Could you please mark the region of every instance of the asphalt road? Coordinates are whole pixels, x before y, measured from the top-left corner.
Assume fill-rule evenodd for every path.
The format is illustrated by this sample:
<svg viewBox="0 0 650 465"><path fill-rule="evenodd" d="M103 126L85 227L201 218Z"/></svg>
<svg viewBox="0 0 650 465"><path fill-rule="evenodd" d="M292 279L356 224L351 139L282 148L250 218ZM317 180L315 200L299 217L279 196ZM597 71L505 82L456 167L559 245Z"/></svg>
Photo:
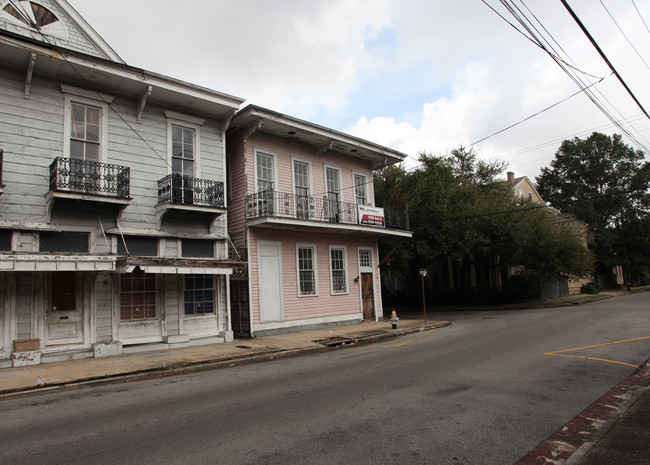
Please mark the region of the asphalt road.
<svg viewBox="0 0 650 465"><path fill-rule="evenodd" d="M518 311L469 312L431 315L452 322L450 326L378 344L247 366L0 401L0 464L256 464L406 464L511 465L633 371L650 356L650 293L641 293L575 307Z"/></svg>

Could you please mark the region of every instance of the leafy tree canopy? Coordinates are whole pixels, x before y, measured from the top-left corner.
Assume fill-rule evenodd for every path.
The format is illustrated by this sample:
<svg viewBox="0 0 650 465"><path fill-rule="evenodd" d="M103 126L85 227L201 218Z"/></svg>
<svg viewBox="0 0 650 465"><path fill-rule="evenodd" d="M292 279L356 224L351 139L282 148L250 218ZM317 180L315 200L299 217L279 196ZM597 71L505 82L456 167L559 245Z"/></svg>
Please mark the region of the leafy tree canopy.
<svg viewBox="0 0 650 465"><path fill-rule="evenodd" d="M563 141L550 166L543 169L536 179L538 190L544 199L549 201L561 211L570 214L587 223L595 234L594 250L599 261L608 265L619 265L632 262L648 262L649 257L636 255L632 249L635 238L632 233L647 224L644 220L650 210L650 163L645 161L643 152L634 150L622 142L622 136L617 134L610 136L595 132L585 139L576 138Z"/></svg>
<svg viewBox="0 0 650 465"><path fill-rule="evenodd" d="M554 277L559 275L582 276L591 271L592 261L576 223L567 222L543 207L516 198L511 186L499 179L506 168L506 163L480 160L475 151L460 147L446 156L438 156L428 153L421 153L417 169L407 170L400 166L389 167L377 173L375 179L375 196L378 203L389 208L408 209L414 239L408 247L401 247L395 257L407 275L443 256L451 257L458 263L467 258L493 263L497 260L502 267L523 267L541 277Z"/></svg>

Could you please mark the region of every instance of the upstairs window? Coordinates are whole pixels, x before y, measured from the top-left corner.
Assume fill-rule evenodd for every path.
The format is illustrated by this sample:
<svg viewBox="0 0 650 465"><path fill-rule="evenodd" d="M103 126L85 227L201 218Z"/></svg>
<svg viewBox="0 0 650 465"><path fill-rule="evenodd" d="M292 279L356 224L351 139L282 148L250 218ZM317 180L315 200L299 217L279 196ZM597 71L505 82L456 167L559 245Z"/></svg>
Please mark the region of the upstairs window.
<svg viewBox="0 0 650 465"><path fill-rule="evenodd" d="M356 204L359 205L368 205L367 186L367 176L359 174L354 174L354 185Z"/></svg>
<svg viewBox="0 0 650 465"><path fill-rule="evenodd" d="M64 154L72 159L93 162L106 162L107 156L107 138L108 106L113 100L112 96L61 84L61 89L65 95L64 134Z"/></svg>

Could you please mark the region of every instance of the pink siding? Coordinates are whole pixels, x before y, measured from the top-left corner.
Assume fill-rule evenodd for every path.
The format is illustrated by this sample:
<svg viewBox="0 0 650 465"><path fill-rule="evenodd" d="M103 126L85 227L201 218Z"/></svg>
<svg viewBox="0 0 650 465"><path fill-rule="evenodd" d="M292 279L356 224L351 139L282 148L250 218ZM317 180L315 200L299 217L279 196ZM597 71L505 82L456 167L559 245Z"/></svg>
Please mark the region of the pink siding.
<svg viewBox="0 0 650 465"><path fill-rule="evenodd" d="M247 188L249 193L255 193L255 183L254 156L255 150L269 151L277 155L277 164L276 168L278 177L277 191L289 193L293 193L292 166L292 157L297 157L311 162L311 173L313 189L312 195L318 197L324 195L326 191L325 184L325 165L332 166L341 169L342 202L355 203L353 184L353 171L367 176L368 184L368 194L369 202L374 204L374 196L372 180L372 171L369 163L336 153L327 151L317 156L314 148L289 139L282 139L262 133L256 133L248 139L246 146L246 167L249 174L247 181Z"/></svg>
<svg viewBox="0 0 650 465"><path fill-rule="evenodd" d="M367 189L368 201L374 205L372 171L369 163L336 153L327 151L317 156L315 148L298 142L289 138L283 139L260 132L253 133L244 143L243 130L228 135L227 144L231 186L231 196L228 207L228 221L231 237L238 247L248 246L250 303L251 318L254 323L260 323L258 268L258 240L282 243L283 298L285 321L352 315L362 317L360 283L353 282L359 274L358 261L358 246L373 249L374 289L376 310L381 314L381 293L376 240L353 232L346 234L308 233L291 229L275 230L260 228L249 228L250 243L246 243L245 195L255 193L255 150L261 150L276 154L277 191L293 193L292 156L311 162L311 172L312 196L319 197L325 196L325 165L341 169L341 201L354 203L353 172L366 175L368 182ZM316 259L318 280L317 296L298 297L298 276L296 260L296 243L315 245L317 253ZM329 252L330 245L347 247L347 294L332 296L331 287Z"/></svg>
<svg viewBox="0 0 650 465"><path fill-rule="evenodd" d="M285 321L355 314L361 314L360 283L353 282L359 274L358 261L358 247L372 248L375 271L375 305L381 311L379 293L380 289L379 276L376 270L377 261L376 242L371 239L358 239L353 236L335 236L323 234L312 234L301 232L280 232L257 229L251 231L249 274L252 292L251 301L251 315L254 322L259 324L260 318L259 305L257 255L257 241L274 241L282 244L282 265ZM318 278L317 296L298 297L298 274L296 260L296 247L298 243L315 245L317 255L316 262ZM331 294L331 284L329 254L330 246L341 246L347 248L347 294L335 295Z"/></svg>

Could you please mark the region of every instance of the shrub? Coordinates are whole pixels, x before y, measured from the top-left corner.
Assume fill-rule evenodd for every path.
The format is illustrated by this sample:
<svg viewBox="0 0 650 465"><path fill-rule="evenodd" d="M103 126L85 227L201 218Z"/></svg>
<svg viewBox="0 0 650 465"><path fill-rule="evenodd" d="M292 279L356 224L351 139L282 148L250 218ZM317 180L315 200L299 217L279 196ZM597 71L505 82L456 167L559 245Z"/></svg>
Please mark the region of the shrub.
<svg viewBox="0 0 650 465"><path fill-rule="evenodd" d="M598 289L592 284L586 284L581 286L580 294L598 294Z"/></svg>

